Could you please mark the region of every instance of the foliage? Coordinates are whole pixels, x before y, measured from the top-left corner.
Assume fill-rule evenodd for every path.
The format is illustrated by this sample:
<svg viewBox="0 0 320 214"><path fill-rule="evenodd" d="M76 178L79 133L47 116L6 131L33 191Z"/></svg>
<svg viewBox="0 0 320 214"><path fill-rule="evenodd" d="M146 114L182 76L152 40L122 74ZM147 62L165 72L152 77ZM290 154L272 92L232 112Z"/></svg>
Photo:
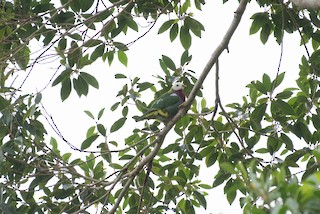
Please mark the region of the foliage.
<svg viewBox="0 0 320 214"><path fill-rule="evenodd" d="M301 57L300 72L296 84L284 89L280 87L286 75L280 69L274 80L267 74L247 85L249 96L243 96L243 103L222 104L219 97L219 67L216 59L207 64L217 64L215 106L206 105L212 97L203 97L201 78L186 68L192 57L190 50L194 36L200 37L206 27L193 17L193 12L205 6L205 0L149 0L122 0L118 1L70 0L53 1L19 0L14 1L0 1L0 14L2 21L0 25L0 163L0 209L2 213L89 213L93 208L102 213L164 213L168 211L179 213L193 213L200 207L207 208L206 190L222 185L227 199L231 205L238 197L244 213L319 213L320 196L319 192L320 178L319 166L320 158L319 141L320 137L319 80L320 13L314 10L300 11L291 3L286 1L264 0L251 1L250 4L258 4L264 11L253 14L250 34L260 33L261 42L265 44L272 36L281 45L286 33L300 33L301 43L306 49L306 55ZM26 94L19 90L24 86L12 87L12 77L20 72L31 72L41 61L48 63L52 53L61 61L51 83L53 87L60 86L61 101L67 100L74 90L79 97L88 95L91 87L99 89L99 82L92 74L82 70L100 59L111 65L115 57L126 67L129 60L126 53L135 42L152 29L161 16L169 16L156 31L160 34L168 34L170 41L179 40L184 50L179 64L166 55L161 55L159 62L163 73L157 74L158 84L142 82L139 77L130 78L120 73L114 75L116 80L126 80L127 84L119 87L118 100L109 110L119 116L109 128L103 123L104 107L95 115L89 111L84 112L93 120L79 149L63 138L55 139L47 134L48 126L40 119L47 116L41 104L42 93ZM177 77L187 85L186 91L192 103L183 107L176 117L165 127L157 122L146 122L143 129L130 130L130 120L138 111L144 112L147 105L143 99L145 93L154 92L156 97L166 92ZM213 184L205 184L198 178L201 162L207 166L218 165L220 170L212 176ZM126 42L126 34L130 31L140 32L138 21L143 20L150 23L148 31L134 41ZM127 136L117 141L109 141L108 136L123 130L125 126ZM174 136L166 139L166 135L173 125ZM41 51L34 51L33 43L42 45ZM53 129L60 133L54 122L47 118ZM69 145L70 151L62 150L63 145ZM245 6L246 0L241 0L240 5ZM240 21L241 16L234 19Z"/></svg>

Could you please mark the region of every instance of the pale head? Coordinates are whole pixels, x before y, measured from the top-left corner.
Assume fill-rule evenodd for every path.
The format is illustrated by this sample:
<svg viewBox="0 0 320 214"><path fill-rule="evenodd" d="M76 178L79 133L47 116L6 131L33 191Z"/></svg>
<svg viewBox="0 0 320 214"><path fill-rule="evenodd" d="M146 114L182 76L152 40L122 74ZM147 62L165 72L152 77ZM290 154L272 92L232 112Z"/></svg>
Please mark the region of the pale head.
<svg viewBox="0 0 320 214"><path fill-rule="evenodd" d="M172 89L173 91L177 91L182 90L185 88L185 84L184 86L183 82L175 81L174 83L173 81Z"/></svg>

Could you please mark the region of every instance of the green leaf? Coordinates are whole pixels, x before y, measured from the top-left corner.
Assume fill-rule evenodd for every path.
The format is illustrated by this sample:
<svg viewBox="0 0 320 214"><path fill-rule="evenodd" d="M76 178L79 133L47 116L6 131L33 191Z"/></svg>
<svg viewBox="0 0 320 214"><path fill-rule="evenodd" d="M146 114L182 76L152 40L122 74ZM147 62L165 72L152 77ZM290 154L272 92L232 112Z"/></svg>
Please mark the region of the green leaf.
<svg viewBox="0 0 320 214"><path fill-rule="evenodd" d="M265 44L268 40L269 37L271 33L271 29L272 30L270 25L268 24L267 24L263 26L260 33L260 39L263 44Z"/></svg>
<svg viewBox="0 0 320 214"><path fill-rule="evenodd" d="M201 31L204 30L204 26L198 21L190 17L186 17L184 21L184 23L197 37L201 38Z"/></svg>
<svg viewBox="0 0 320 214"><path fill-rule="evenodd" d="M125 118L121 118L115 122L114 123L111 127L110 130L111 133L116 131L120 129L124 124L125 123L127 118L123 117Z"/></svg>
<svg viewBox="0 0 320 214"><path fill-rule="evenodd" d="M227 180L230 176L230 174L223 172L219 171L217 175L216 174L215 179L212 186L215 187L219 186L221 184Z"/></svg>
<svg viewBox="0 0 320 214"><path fill-rule="evenodd" d="M251 120L251 126L255 129L260 129L261 125L260 124L266 111L267 105L266 103L261 103L263 104L258 105L254 110L250 116Z"/></svg>
<svg viewBox="0 0 320 214"><path fill-rule="evenodd" d="M120 104L120 102L116 102L116 103L112 105L110 109L111 111L115 111L118 107Z"/></svg>
<svg viewBox="0 0 320 214"><path fill-rule="evenodd" d="M293 149L294 149L292 140L285 134L283 133L281 133L280 140L286 145L286 149L291 150L289 151L293 151Z"/></svg>
<svg viewBox="0 0 320 214"><path fill-rule="evenodd" d="M87 131L86 136L87 138L93 135L94 135L95 129L96 127L95 126L91 126Z"/></svg>
<svg viewBox="0 0 320 214"><path fill-rule="evenodd" d="M227 193L227 199L230 205L233 203L236 197L237 193L236 191L231 191Z"/></svg>
<svg viewBox="0 0 320 214"><path fill-rule="evenodd" d="M283 72L281 73L277 76L275 80L272 81L272 88L274 89L280 85L284 79L285 73L286 72Z"/></svg>
<svg viewBox="0 0 320 214"><path fill-rule="evenodd" d="M86 110L84 111L90 118L95 119L93 115L90 111Z"/></svg>
<svg viewBox="0 0 320 214"><path fill-rule="evenodd" d="M102 116L104 112L105 108L103 108L99 111L98 115L98 119L99 121Z"/></svg>
<svg viewBox="0 0 320 214"><path fill-rule="evenodd" d="M11 214L17 214L20 212L16 212L18 211L12 206L2 202L0 205L1 209L2 210L4 214L10 213Z"/></svg>
<svg viewBox="0 0 320 214"><path fill-rule="evenodd" d="M153 86L154 84L147 82L142 82L144 83L140 83L138 84L139 92L143 91Z"/></svg>
<svg viewBox="0 0 320 214"><path fill-rule="evenodd" d="M251 19L253 19L252 26L251 24L250 31L250 35L253 34L257 33L262 26L264 26L268 21L269 23L269 17L267 12L259 12L261 13L257 13L252 16Z"/></svg>
<svg viewBox="0 0 320 214"><path fill-rule="evenodd" d="M92 144L99 136L98 134L94 134L92 135L82 142L81 146L81 150L84 150L90 147Z"/></svg>
<svg viewBox="0 0 320 214"><path fill-rule="evenodd" d="M58 47L60 51L65 50L66 49L67 41L65 38L61 38L58 44Z"/></svg>
<svg viewBox="0 0 320 214"><path fill-rule="evenodd" d="M94 0L82 0L81 3L81 8L82 12L84 12L90 9L92 6L94 2Z"/></svg>
<svg viewBox="0 0 320 214"><path fill-rule="evenodd" d="M20 69L25 70L26 70L27 67L30 59L30 50L28 46L24 45L23 46L23 47L18 47L18 51L17 54L14 55L14 57L16 61L16 62L20 68ZM22 46L22 44L20 45Z"/></svg>
<svg viewBox="0 0 320 214"><path fill-rule="evenodd" d="M80 76L90 85L97 89L99 89L99 84L95 77L94 77L91 75L85 72L80 72Z"/></svg>
<svg viewBox="0 0 320 214"><path fill-rule="evenodd" d="M122 113L123 117L126 117L128 113L129 110L127 106L123 106L125 107L123 108Z"/></svg>
<svg viewBox="0 0 320 214"><path fill-rule="evenodd" d="M113 45L120 51L118 52L122 51L125 52L123 51L129 50L127 46L125 44L118 42L113 42Z"/></svg>
<svg viewBox="0 0 320 214"><path fill-rule="evenodd" d="M114 10L112 9L108 10L104 10L96 14L94 21L96 22L100 22L104 21L112 14ZM111 25L115 25L113 18L110 22L110 25L108 22L109 27ZM108 32L110 32L109 30Z"/></svg>
<svg viewBox="0 0 320 214"><path fill-rule="evenodd" d="M103 43L102 45L100 45L97 47L95 49L92 53L90 57L90 60L94 61L100 57L104 54L105 46Z"/></svg>
<svg viewBox="0 0 320 214"><path fill-rule="evenodd" d="M106 131L105 127L101 124L97 124L97 129L102 136L106 136Z"/></svg>
<svg viewBox="0 0 320 214"><path fill-rule="evenodd" d="M206 156L206 160L205 160L207 168L208 167L209 167L213 165L216 161L218 156L218 152L212 152L210 155Z"/></svg>
<svg viewBox="0 0 320 214"><path fill-rule="evenodd" d="M104 43L100 40L94 39L90 39L86 41L83 45L85 47L92 47L99 46L97 45Z"/></svg>
<svg viewBox="0 0 320 214"><path fill-rule="evenodd" d="M128 59L126 54L124 54L126 53L122 51L118 51L118 58L121 63L125 66L127 66L128 62Z"/></svg>
<svg viewBox="0 0 320 214"><path fill-rule="evenodd" d="M181 25L180 32L180 41L185 50L188 50L190 48L192 40L189 30L189 28L184 25L182 27Z"/></svg>
<svg viewBox="0 0 320 214"><path fill-rule="evenodd" d="M205 208L206 210L207 206L207 203L205 197L200 193L196 191L194 191L193 194L201 206Z"/></svg>
<svg viewBox="0 0 320 214"><path fill-rule="evenodd" d="M111 153L109 149L109 147L107 143L101 143L99 146L101 150L101 155L107 162L111 163L112 159Z"/></svg>
<svg viewBox="0 0 320 214"><path fill-rule="evenodd" d="M200 187L206 189L212 189L212 186L211 186L207 184L199 184Z"/></svg>
<svg viewBox="0 0 320 214"><path fill-rule="evenodd" d="M167 67L161 58L160 60L159 58L159 62L160 66L164 72L166 76L170 76L170 73Z"/></svg>
<svg viewBox="0 0 320 214"><path fill-rule="evenodd" d="M72 86L70 78L67 78L62 81L62 86L60 92L61 100L63 101L67 99L71 93L71 86Z"/></svg>
<svg viewBox="0 0 320 214"><path fill-rule="evenodd" d="M256 82L251 82L251 83L254 87L254 88L263 94L267 94L268 92L267 88L265 86L262 82L258 81L254 81Z"/></svg>
<svg viewBox="0 0 320 214"><path fill-rule="evenodd" d="M185 65L189 63L191 61L192 57L191 54L190 56L188 50L185 50L182 55L181 58L180 63L182 64L180 65Z"/></svg>
<svg viewBox="0 0 320 214"><path fill-rule="evenodd" d="M234 167L231 163L227 162L222 162L224 163L220 163L220 168L227 172L231 174L235 174L236 173L235 169L235 165Z"/></svg>
<svg viewBox="0 0 320 214"><path fill-rule="evenodd" d="M269 93L272 89L271 83L271 79L270 79L269 75L268 75L264 73L263 76L263 81L262 82L265 87L266 87L267 91L269 91Z"/></svg>
<svg viewBox="0 0 320 214"><path fill-rule="evenodd" d="M67 58L68 60L69 66L72 67L79 62L80 58L82 53L81 54L81 49L75 41L72 41L71 44L71 48L69 49Z"/></svg>
<svg viewBox="0 0 320 214"><path fill-rule="evenodd" d="M127 25L132 29L137 32L138 32L139 28L136 22L132 19L131 19L127 21Z"/></svg>
<svg viewBox="0 0 320 214"><path fill-rule="evenodd" d="M62 155L62 159L67 162L68 162L72 154L73 153L66 153Z"/></svg>
<svg viewBox="0 0 320 214"><path fill-rule="evenodd" d="M61 73L57 78L53 81L52 86L54 86L58 84L64 80L64 79L69 78L70 78L71 72L72 74L72 70L71 69L67 69L62 72Z"/></svg>
<svg viewBox="0 0 320 214"><path fill-rule="evenodd" d="M177 23L176 23L174 24L173 24L170 30L169 37L170 35L170 41L172 42L176 39L179 32L179 27Z"/></svg>
<svg viewBox="0 0 320 214"><path fill-rule="evenodd" d="M52 146L52 150L56 152L58 151L58 144L56 139L52 137L50 139L50 145Z"/></svg>
<svg viewBox="0 0 320 214"><path fill-rule="evenodd" d="M168 57L164 55L162 55L162 59L165 65L170 69L174 71L176 70L176 67L173 61L173 60Z"/></svg>
<svg viewBox="0 0 320 214"><path fill-rule="evenodd" d="M269 152L271 155L275 153L277 150L278 152L279 146L279 140L277 138L273 137L269 137L267 141L267 148Z"/></svg>
<svg viewBox="0 0 320 214"><path fill-rule="evenodd" d="M83 77L79 75L77 79L74 78L73 80L73 84L74 88L76 91L79 97L82 95L83 95L87 96L89 88L88 90L88 84L84 79Z"/></svg>
<svg viewBox="0 0 320 214"><path fill-rule="evenodd" d="M283 101L283 100L278 99L278 100L273 101L272 104L276 106L276 107L273 108L281 109L282 114L287 115L295 115L295 111L294 110L288 103Z"/></svg>
<svg viewBox="0 0 320 214"><path fill-rule="evenodd" d="M35 100L35 104L39 104L40 103L42 98L42 94L40 92L36 94Z"/></svg>
<svg viewBox="0 0 320 214"><path fill-rule="evenodd" d="M158 34L160 34L164 32L170 28L175 22L176 24L176 20L169 20L165 22L161 25L161 26L158 31Z"/></svg>
<svg viewBox="0 0 320 214"><path fill-rule="evenodd" d="M47 46L52 40L56 34L56 31L52 29L48 29L48 30L44 35L45 39L43 41L44 46Z"/></svg>
<svg viewBox="0 0 320 214"><path fill-rule="evenodd" d="M115 74L115 78L118 79L128 78L127 77L127 76L123 74L117 73L119 74Z"/></svg>
<svg viewBox="0 0 320 214"><path fill-rule="evenodd" d="M275 97L275 98L280 99L286 99L290 98L293 93L292 91L285 91L278 93Z"/></svg>
<svg viewBox="0 0 320 214"><path fill-rule="evenodd" d="M260 148L255 151L256 153L265 154L269 152L268 149L264 148Z"/></svg>

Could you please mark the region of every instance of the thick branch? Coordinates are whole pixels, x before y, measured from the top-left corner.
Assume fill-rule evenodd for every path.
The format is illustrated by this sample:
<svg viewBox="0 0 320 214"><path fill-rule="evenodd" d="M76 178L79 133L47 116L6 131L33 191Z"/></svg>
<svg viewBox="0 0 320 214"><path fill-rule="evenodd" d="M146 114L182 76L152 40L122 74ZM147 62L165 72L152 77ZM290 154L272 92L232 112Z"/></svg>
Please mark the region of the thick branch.
<svg viewBox="0 0 320 214"><path fill-rule="evenodd" d="M159 133L156 142L157 142L153 150L136 166L134 170L130 172L130 178L127 182L131 183L133 179L142 169L145 165L152 161L158 152L161 147L164 140L167 134L178 120L185 115L188 110L193 102L195 98L197 93L200 89L203 83L211 69L216 62L223 51L228 48L229 43L231 38L239 24L242 16L245 10L247 4L247 0L241 0L239 5L235 13L234 18L222 41L215 50L212 55L202 72L192 90L188 98L179 110L179 111L172 120L168 122L164 128ZM117 202L109 212L110 214L115 212L121 201L124 194L123 194L117 198ZM127 191L130 185L127 183L122 190L123 193Z"/></svg>

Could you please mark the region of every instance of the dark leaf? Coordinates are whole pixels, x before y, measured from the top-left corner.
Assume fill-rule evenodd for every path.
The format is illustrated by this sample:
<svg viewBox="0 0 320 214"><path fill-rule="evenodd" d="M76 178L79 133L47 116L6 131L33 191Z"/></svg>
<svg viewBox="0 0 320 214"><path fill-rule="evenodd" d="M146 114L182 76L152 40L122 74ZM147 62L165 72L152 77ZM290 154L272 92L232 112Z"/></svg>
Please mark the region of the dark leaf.
<svg viewBox="0 0 320 214"><path fill-rule="evenodd" d="M99 121L102 116L104 112L105 108L103 108L99 111L98 115L98 119Z"/></svg>
<svg viewBox="0 0 320 214"><path fill-rule="evenodd" d="M102 56L104 54L105 46L103 43L102 45L100 45L97 47L95 49L92 53L90 57L90 60L94 61L98 58Z"/></svg>
<svg viewBox="0 0 320 214"><path fill-rule="evenodd" d="M104 43L100 40L94 39L90 39L86 41L83 45L85 47L92 47L99 46L97 45Z"/></svg>
<svg viewBox="0 0 320 214"><path fill-rule="evenodd" d="M185 50L188 50L190 48L192 40L189 30L189 28L183 25L182 27L181 25L180 32L180 41Z"/></svg>
<svg viewBox="0 0 320 214"><path fill-rule="evenodd" d="M177 23L173 24L170 30L169 37L170 35L170 40L171 42L175 40L176 39L179 32L179 27Z"/></svg>
<svg viewBox="0 0 320 214"><path fill-rule="evenodd" d="M27 67L29 62L30 56L30 51L28 47L28 46L20 44L22 45L19 48L18 46L18 50L17 52L14 56L14 57L16 61L16 62L20 68L20 69L25 70Z"/></svg>
<svg viewBox="0 0 320 214"><path fill-rule="evenodd" d="M72 86L70 78L67 78L62 81L62 85L60 93L61 99L63 101L68 98L71 92L71 86Z"/></svg>
<svg viewBox="0 0 320 214"><path fill-rule="evenodd" d="M110 130L111 133L116 131L120 129L124 124L125 123L127 118L123 117L125 118L121 118L115 122L114 123L111 127Z"/></svg>
<svg viewBox="0 0 320 214"><path fill-rule="evenodd" d="M99 84L95 77L94 77L91 75L85 72L80 72L80 76L90 85L97 89L99 89Z"/></svg>
<svg viewBox="0 0 320 214"><path fill-rule="evenodd" d="M165 65L170 69L174 71L176 70L176 67L173 61L174 60L172 60L168 57L164 55L162 55L162 59Z"/></svg>
<svg viewBox="0 0 320 214"><path fill-rule="evenodd" d="M164 32L170 28L176 21L177 20L169 20L165 22L164 22L160 28L159 29L158 34L160 34Z"/></svg>
<svg viewBox="0 0 320 214"><path fill-rule="evenodd" d="M52 86L54 86L58 84L64 80L64 79L69 78L70 78L71 72L72 74L72 70L71 69L67 69L62 72L61 73L57 78L53 81Z"/></svg>
<svg viewBox="0 0 320 214"><path fill-rule="evenodd" d="M125 44L118 42L113 42L114 46L120 51L118 52L123 51L129 50L128 49L128 48Z"/></svg>
<svg viewBox="0 0 320 214"><path fill-rule="evenodd" d="M206 210L207 206L207 203L205 197L200 193L196 191L193 192L193 193L195 197L201 206L205 208Z"/></svg>
<svg viewBox="0 0 320 214"><path fill-rule="evenodd" d="M92 135L82 142L81 146L81 150L84 150L90 147L92 144L99 136L98 134L94 134Z"/></svg>
<svg viewBox="0 0 320 214"><path fill-rule="evenodd" d="M80 58L82 53L81 54L81 49L75 41L72 41L71 43L71 47L68 52L68 58L67 56L68 62L70 67L72 67L79 62Z"/></svg>

